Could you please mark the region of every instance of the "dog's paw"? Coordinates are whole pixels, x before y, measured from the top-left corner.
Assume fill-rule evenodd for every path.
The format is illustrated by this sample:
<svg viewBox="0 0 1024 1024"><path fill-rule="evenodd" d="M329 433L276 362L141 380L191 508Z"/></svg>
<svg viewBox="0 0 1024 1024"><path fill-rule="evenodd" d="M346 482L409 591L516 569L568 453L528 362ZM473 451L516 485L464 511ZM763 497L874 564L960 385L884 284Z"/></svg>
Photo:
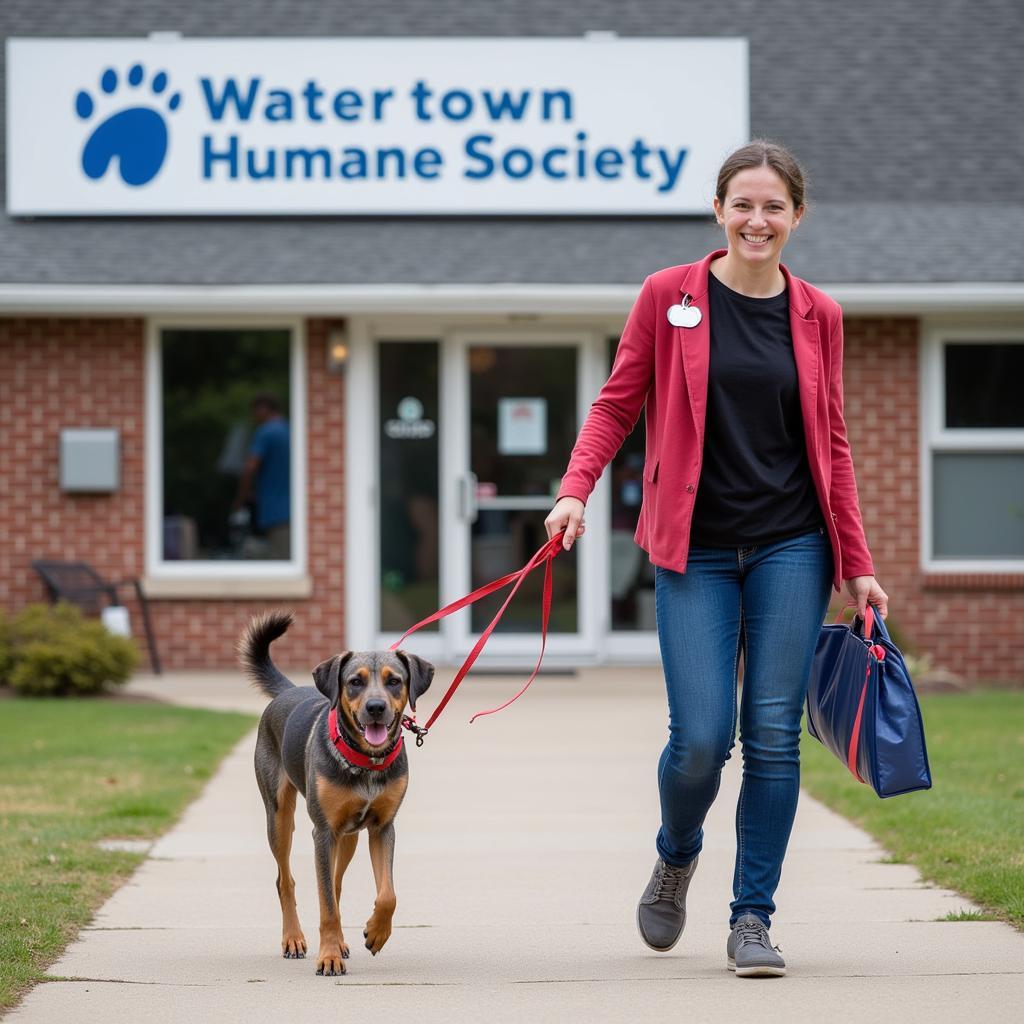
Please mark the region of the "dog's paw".
<svg viewBox="0 0 1024 1024"><path fill-rule="evenodd" d="M374 956L380 951L391 935L391 922L389 918L380 918L375 913L369 920L363 933L365 941L365 946Z"/></svg>
<svg viewBox="0 0 1024 1024"><path fill-rule="evenodd" d="M338 945L327 949L321 948L318 954L316 974L324 976L338 976L343 975L348 972L342 958L342 953Z"/></svg>
<svg viewBox="0 0 1024 1024"><path fill-rule="evenodd" d="M348 959L350 955L350 950L348 945L346 942L342 941L340 945L341 957L344 959Z"/></svg>
<svg viewBox="0 0 1024 1024"><path fill-rule="evenodd" d="M301 930L290 932L284 932L281 944L283 957L287 959L300 959L306 956L307 948L307 944Z"/></svg>

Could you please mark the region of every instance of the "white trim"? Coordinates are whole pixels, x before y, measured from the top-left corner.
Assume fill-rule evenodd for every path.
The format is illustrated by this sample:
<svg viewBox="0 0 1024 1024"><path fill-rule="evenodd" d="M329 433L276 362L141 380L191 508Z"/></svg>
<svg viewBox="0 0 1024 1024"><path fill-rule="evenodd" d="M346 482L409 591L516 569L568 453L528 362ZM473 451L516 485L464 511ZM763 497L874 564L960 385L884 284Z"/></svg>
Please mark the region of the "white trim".
<svg viewBox="0 0 1024 1024"><path fill-rule="evenodd" d="M932 511L933 458L936 453L963 451L987 452L1024 451L1024 429L950 429L945 427L943 408L945 385L943 343L980 344L996 341L1014 341L1024 343L1024 327L985 327L940 322L923 325L919 345L920 436L921 440L919 513L921 545L920 555L922 568L926 573L1006 575L1024 573L1024 559L993 559L939 558L934 556L934 537Z"/></svg>
<svg viewBox="0 0 1024 1024"><path fill-rule="evenodd" d="M587 532L577 543L578 557L592 567L594 584L587 587L581 596L587 595L585 610L588 633L594 637L594 653L599 664L606 660L611 639L611 596L610 583L611 507L610 460L606 471L601 473L586 504L585 513ZM614 331L594 331L588 344L581 347L578 376L576 438L578 436L592 405L609 374L608 351L609 338L620 333L621 325Z"/></svg>
<svg viewBox="0 0 1024 1024"><path fill-rule="evenodd" d="M380 387L377 358L381 341L407 341L437 344L439 360L442 356L438 331L426 329L410 329L410 322L394 327L360 317L351 317L348 322L350 356L345 368L346 412L345 420L346 484L345 643L356 649L384 649L398 641L401 634L380 630L380 556L381 544L379 507L380 425ZM419 654L439 664L445 657L441 633L437 632L419 632L407 643ZM438 418L438 436L443 440L444 406L440 403ZM439 563L443 569L445 558L445 537L439 536ZM444 443L438 457L443 457Z"/></svg>
<svg viewBox="0 0 1024 1024"><path fill-rule="evenodd" d="M606 472L602 473L587 504L590 529L599 523L600 531L594 531L589 543L593 544L599 535L603 541L597 544L596 562L598 567L597 579L602 581L598 594L600 601L595 600L597 618L599 662L603 664L660 664L660 648L656 630L614 629L611 617L611 578L612 574L611 557L612 510L613 498L610 461ZM610 372L608 339L619 334L621 329L596 336L593 357L588 360L589 377L583 384L584 399L580 402L577 435L589 412L590 406ZM642 556L645 565L649 563L645 552ZM586 535L581 543L588 543Z"/></svg>
<svg viewBox="0 0 1024 1024"><path fill-rule="evenodd" d="M378 390L375 363L376 345L368 324L361 318L353 318L348 321L349 358L345 368L345 410L344 425L345 447L345 644L352 649L362 650L380 646L375 639L379 626L379 517L376 513L377 484L378 406Z"/></svg>
<svg viewBox="0 0 1024 1024"><path fill-rule="evenodd" d="M146 324L147 368L145 422L146 454L145 487L145 576L152 581L273 581L300 581L306 578L307 550L307 443L306 426L307 406L306 337L304 321L295 319L233 316L225 318L191 315L149 319ZM291 504L292 526L292 558L287 562L164 561L162 554L163 461L162 438L162 374L160 354L160 332L169 329L197 329L222 330L237 327L286 330L290 333L290 421L292 454ZM195 596L204 596L199 587Z"/></svg>
<svg viewBox="0 0 1024 1024"><path fill-rule="evenodd" d="M639 290L640 282L613 284L478 284L226 285L220 286L146 285L0 284L0 315L164 315L187 311L193 314L295 314L309 317L372 313L495 314L519 313L588 315L623 314L631 308ZM964 312L1024 312L1024 283L955 282L892 284L824 283L818 286L842 305L847 314L925 315Z"/></svg>
<svg viewBox="0 0 1024 1024"><path fill-rule="evenodd" d="M144 584L147 597L163 599L220 599L243 600L262 598L276 600L309 598L313 591L313 581L309 576L292 579L267 579L263 577L248 580L232 579L190 579L144 578Z"/></svg>

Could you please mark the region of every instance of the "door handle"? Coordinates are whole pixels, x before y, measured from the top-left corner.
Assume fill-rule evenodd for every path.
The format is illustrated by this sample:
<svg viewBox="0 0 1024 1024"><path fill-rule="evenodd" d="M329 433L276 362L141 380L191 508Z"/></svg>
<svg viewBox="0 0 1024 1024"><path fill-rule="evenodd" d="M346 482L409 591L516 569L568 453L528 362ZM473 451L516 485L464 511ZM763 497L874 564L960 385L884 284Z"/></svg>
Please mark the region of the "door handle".
<svg viewBox="0 0 1024 1024"><path fill-rule="evenodd" d="M473 473L469 471L458 479L458 505L459 515L462 520L469 524L475 523L478 517L477 492L478 477Z"/></svg>

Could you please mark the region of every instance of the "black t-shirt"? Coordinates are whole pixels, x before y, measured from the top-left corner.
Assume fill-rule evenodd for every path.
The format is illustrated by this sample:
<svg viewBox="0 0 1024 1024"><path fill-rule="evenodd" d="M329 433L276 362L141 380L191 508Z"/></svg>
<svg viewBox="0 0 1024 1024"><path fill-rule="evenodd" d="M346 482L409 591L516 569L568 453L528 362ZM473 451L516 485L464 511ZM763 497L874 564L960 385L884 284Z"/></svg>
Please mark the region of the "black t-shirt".
<svg viewBox="0 0 1024 1024"><path fill-rule="evenodd" d="M753 298L735 292L709 273L710 357L703 460L691 529L691 543L715 548L771 543L824 525L807 458L786 291L770 298Z"/></svg>

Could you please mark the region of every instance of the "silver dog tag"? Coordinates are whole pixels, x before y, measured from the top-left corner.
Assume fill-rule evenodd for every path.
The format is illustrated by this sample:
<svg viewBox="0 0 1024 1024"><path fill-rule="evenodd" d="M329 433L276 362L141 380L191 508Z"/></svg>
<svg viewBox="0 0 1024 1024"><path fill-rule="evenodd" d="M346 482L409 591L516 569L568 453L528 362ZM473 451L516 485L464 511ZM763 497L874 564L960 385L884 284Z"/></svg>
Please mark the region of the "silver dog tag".
<svg viewBox="0 0 1024 1024"><path fill-rule="evenodd" d="M674 327L693 328L701 322L702 316L701 310L695 306L687 304L679 304L668 307L667 318Z"/></svg>

